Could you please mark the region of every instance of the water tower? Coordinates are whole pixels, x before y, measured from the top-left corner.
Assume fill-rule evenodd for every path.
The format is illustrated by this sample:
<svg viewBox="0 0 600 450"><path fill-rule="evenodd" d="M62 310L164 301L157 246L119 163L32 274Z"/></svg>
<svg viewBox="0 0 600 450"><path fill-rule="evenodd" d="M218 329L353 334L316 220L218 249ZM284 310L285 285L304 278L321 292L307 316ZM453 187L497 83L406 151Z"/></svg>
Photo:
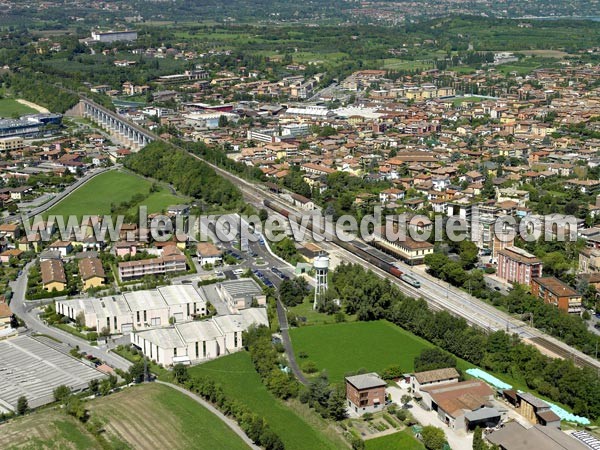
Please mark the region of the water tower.
<svg viewBox="0 0 600 450"><path fill-rule="evenodd" d="M328 278L329 257L325 254L321 254L314 258L313 266L315 271L315 275L316 285L315 290L314 303L313 308L316 309L319 301L320 301L327 289L328 285L327 276Z"/></svg>

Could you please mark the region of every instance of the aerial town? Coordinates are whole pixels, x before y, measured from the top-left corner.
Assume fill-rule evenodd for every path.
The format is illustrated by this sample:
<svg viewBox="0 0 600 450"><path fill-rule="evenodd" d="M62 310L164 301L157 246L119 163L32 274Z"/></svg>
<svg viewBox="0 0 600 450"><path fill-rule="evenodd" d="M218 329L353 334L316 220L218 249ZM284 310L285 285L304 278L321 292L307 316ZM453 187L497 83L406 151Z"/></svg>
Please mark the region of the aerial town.
<svg viewBox="0 0 600 450"><path fill-rule="evenodd" d="M455 2L353 2L329 0L320 5L260 4L237 0L202 15L197 6L178 0L168 10L127 0L112 2L4 0L0 30L0 449L176 449L559 450L600 449L600 29L588 6L536 1L529 5Z"/></svg>

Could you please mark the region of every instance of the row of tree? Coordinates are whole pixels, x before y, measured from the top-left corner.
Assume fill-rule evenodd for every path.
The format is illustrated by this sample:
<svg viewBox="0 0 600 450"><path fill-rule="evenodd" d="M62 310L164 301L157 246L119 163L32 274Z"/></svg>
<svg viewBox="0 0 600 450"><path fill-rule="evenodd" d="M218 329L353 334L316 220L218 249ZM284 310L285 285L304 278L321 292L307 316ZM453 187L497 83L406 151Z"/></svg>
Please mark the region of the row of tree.
<svg viewBox="0 0 600 450"><path fill-rule="evenodd" d="M541 354L538 349L521 341L518 335L511 335L501 330L491 333L469 326L465 320L455 317L444 311L435 312L429 309L425 300L406 297L387 280L382 279L358 265L342 264L333 273L329 291L334 291L333 295L340 299L347 314L357 312L359 320L386 319L431 342L454 355L493 372L503 374L513 378L525 380L529 388L556 401L570 406L576 414L586 415L593 419L600 417L600 380L594 370L587 368L578 368L569 360L553 359Z"/></svg>

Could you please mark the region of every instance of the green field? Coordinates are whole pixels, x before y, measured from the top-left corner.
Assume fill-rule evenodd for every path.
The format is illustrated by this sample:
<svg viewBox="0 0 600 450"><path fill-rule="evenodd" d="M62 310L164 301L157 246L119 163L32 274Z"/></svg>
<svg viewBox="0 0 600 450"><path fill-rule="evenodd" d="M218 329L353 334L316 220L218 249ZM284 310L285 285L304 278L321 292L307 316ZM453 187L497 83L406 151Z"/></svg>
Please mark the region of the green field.
<svg viewBox="0 0 600 450"><path fill-rule="evenodd" d="M372 322L358 322L308 326L289 330L296 355L302 352L307 354L308 359L315 362L319 371L325 369L333 383L340 383L346 373L363 369L370 371L378 372L392 365L400 365L407 372L412 371L414 358L424 349L434 347L434 345L386 321L376 321ZM465 369L473 366L463 361L459 361L459 367ZM299 365L304 361L299 358Z"/></svg>
<svg viewBox="0 0 600 450"><path fill-rule="evenodd" d="M138 206L147 204L149 213L160 212L168 206L184 202L185 198L172 194L166 187L160 186L160 191L149 193L153 182L131 173L120 171L110 171L95 177L73 193L47 211L46 216L53 214L66 216L73 215L79 216L86 215L103 215L111 213L111 204L117 204L131 200L134 195L138 194L149 195Z"/></svg>
<svg viewBox="0 0 600 450"><path fill-rule="evenodd" d="M126 389L122 392L88 402L86 406L91 412L92 418L97 417L105 423L104 438L114 443L120 441L122 449L125 442L129 448L150 450L156 448L207 450L241 450L249 447L226 425L206 409L193 400L167 386L155 384L147 384ZM53 408L38 411L0 426L0 449L71 449L82 450L102 448L93 436L78 422L59 409Z"/></svg>
<svg viewBox="0 0 600 450"><path fill-rule="evenodd" d="M404 431L365 441L365 446L366 450L424 450L425 448L422 443L412 436L411 432L407 430Z"/></svg>
<svg viewBox="0 0 600 450"><path fill-rule="evenodd" d="M335 432L326 430L327 424L310 411L306 411L304 405L294 404L290 406L278 400L269 393L255 370L248 353L240 352L235 354L222 357L216 360L199 365L189 369L189 374L206 376L211 378L221 385L227 394L242 402L254 412L263 417L284 442L286 450L325 449L345 448L344 442Z"/></svg>
<svg viewBox="0 0 600 450"><path fill-rule="evenodd" d="M6 99L0 99L0 117L5 118L9 118L18 117L23 115L37 113L37 111L25 105L20 104L16 100L12 99L4 98Z"/></svg>

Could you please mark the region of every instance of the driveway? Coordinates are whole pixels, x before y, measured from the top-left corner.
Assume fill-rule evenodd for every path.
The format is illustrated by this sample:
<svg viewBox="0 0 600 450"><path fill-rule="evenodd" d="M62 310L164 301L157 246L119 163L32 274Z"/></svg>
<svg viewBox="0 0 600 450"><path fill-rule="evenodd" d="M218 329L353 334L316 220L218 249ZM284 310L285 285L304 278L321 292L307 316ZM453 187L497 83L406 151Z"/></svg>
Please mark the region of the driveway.
<svg viewBox="0 0 600 450"><path fill-rule="evenodd" d="M472 450L473 434L462 431L456 431L452 430L441 421L435 412L431 411L427 411L413 401L411 401L409 410L417 421L424 426L431 425L439 428L443 430L446 436L447 441L453 450ZM408 394L408 390L395 386L389 386L386 390L391 396L393 402L402 406L401 396Z"/></svg>

